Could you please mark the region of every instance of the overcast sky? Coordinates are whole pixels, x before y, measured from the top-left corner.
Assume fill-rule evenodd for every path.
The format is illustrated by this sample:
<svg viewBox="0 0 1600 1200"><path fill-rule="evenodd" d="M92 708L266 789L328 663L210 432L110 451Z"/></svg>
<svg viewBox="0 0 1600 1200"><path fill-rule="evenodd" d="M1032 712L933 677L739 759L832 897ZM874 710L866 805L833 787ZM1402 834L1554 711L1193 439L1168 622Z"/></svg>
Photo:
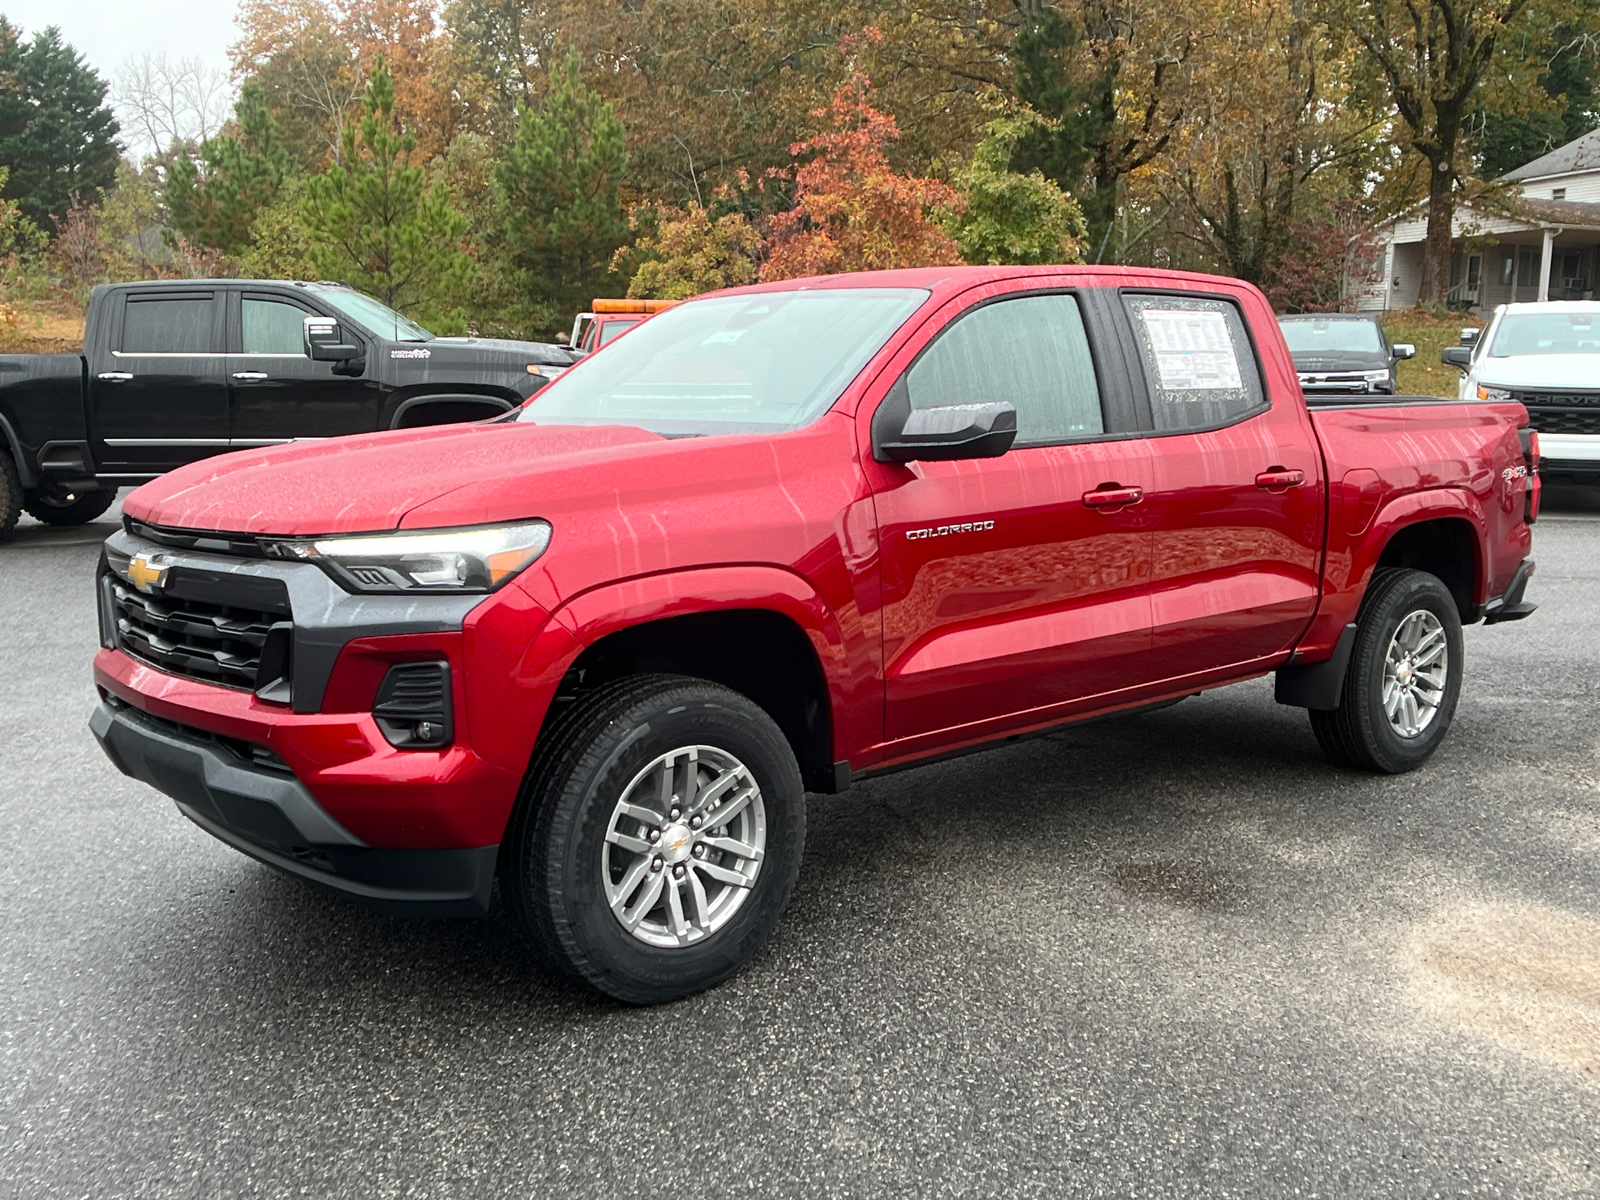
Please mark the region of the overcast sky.
<svg viewBox="0 0 1600 1200"><path fill-rule="evenodd" d="M105 79L111 80L124 61L147 53L166 54L171 58L197 57L218 69L227 70L227 47L235 37L233 0L0 0L0 13L28 34L51 23L60 27L64 36Z"/></svg>

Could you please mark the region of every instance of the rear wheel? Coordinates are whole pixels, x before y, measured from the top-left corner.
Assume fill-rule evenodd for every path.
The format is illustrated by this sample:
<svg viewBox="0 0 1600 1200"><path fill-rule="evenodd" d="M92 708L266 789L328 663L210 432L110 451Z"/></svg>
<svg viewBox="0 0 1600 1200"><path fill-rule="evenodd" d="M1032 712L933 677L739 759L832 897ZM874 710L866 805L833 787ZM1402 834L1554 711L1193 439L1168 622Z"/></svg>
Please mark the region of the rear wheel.
<svg viewBox="0 0 1600 1200"><path fill-rule="evenodd" d="M508 833L500 886L511 913L548 965L627 1003L649 1004L673 1000L716 985L747 963L774 929L797 878L804 840L804 791L793 752L773 720L747 697L715 684L683 677L647 675L609 685L576 706L546 730L536 766Z"/></svg>
<svg viewBox="0 0 1600 1200"><path fill-rule="evenodd" d="M14 463L8 453L0 448L0 540L6 540L11 537L22 510L23 494Z"/></svg>
<svg viewBox="0 0 1600 1200"><path fill-rule="evenodd" d="M79 526L93 520L104 513L115 501L117 489L109 488L74 491L53 483L48 483L27 493L25 507L27 512L41 522L55 526Z"/></svg>
<svg viewBox="0 0 1600 1200"><path fill-rule="evenodd" d="M1463 642L1459 615L1452 594L1436 576L1418 570L1392 569L1375 573L1362 607L1357 636L1337 710L1309 712L1314 734L1327 755L1340 764L1385 773L1400 773L1416 768L1432 754L1448 732L1459 696L1463 659Z"/></svg>

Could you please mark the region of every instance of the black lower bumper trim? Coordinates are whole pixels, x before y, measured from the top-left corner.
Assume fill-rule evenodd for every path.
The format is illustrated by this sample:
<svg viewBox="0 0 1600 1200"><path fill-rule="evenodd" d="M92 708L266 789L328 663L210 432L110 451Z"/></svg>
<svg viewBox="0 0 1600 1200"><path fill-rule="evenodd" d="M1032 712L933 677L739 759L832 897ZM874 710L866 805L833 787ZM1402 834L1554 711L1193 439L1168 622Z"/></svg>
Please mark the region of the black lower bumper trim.
<svg viewBox="0 0 1600 1200"><path fill-rule="evenodd" d="M124 773L172 797L184 814L218 839L264 863L397 916L428 917L480 916L487 911L498 851L497 846L439 849L394 849L369 847L332 819L298 780L280 771L253 766L199 737L190 739L144 719L137 709L102 702L91 715L90 728L111 760Z"/></svg>

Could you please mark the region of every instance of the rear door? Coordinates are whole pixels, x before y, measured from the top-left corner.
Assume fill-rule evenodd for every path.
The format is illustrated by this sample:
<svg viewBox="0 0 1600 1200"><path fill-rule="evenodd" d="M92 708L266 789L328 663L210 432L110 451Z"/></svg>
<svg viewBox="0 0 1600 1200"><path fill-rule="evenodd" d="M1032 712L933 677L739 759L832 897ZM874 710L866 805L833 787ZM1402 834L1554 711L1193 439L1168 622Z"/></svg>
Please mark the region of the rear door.
<svg viewBox="0 0 1600 1200"><path fill-rule="evenodd" d="M112 324L109 355L99 355L89 380L92 434L100 461L129 473L157 473L228 449L229 433L227 362L224 352L224 293L220 288L198 287L191 289L123 293L105 315Z"/></svg>
<svg viewBox="0 0 1600 1200"><path fill-rule="evenodd" d="M308 315L333 316L294 296L244 289L231 295L229 372L232 444L237 447L266 445L298 438L316 438L374 431L378 423L382 389L375 380L334 373L335 363L313 361L304 350L304 320ZM346 319L340 323L350 337L360 337Z"/></svg>
<svg viewBox="0 0 1600 1200"><path fill-rule="evenodd" d="M1269 389L1242 310L1234 297L1126 291L1121 301L1146 388L1142 421L1151 425L1148 506L1152 522L1153 669L1165 681L1203 673L1244 673L1289 650L1312 618L1319 592L1324 510L1320 452L1305 406L1285 371L1276 389Z"/></svg>
<svg viewBox="0 0 1600 1200"><path fill-rule="evenodd" d="M983 727L1048 720L1056 709L1144 682L1148 675L1150 537L1136 493L1146 482L1148 465L1143 440L1131 436L1118 382L1126 367L1092 348L1085 315L1090 295L1064 289L953 302L936 320L948 322L906 368L884 403L908 402L912 408L991 401L1009 401L1018 411L1019 434L1013 450L997 459L883 465L874 488L882 566L887 739L953 741L990 732ZM1117 489L1117 503L1097 503L1089 494Z"/></svg>

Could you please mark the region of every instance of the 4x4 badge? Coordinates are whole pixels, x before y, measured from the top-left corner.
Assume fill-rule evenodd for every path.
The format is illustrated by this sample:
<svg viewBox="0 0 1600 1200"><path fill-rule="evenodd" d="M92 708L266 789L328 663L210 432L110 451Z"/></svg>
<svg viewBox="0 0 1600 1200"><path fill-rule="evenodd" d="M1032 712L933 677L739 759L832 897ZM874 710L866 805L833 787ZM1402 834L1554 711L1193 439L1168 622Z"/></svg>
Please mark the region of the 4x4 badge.
<svg viewBox="0 0 1600 1200"><path fill-rule="evenodd" d="M149 593L155 589L165 587L170 569L170 561L165 555L140 553L131 559L126 569L126 576L140 592Z"/></svg>

